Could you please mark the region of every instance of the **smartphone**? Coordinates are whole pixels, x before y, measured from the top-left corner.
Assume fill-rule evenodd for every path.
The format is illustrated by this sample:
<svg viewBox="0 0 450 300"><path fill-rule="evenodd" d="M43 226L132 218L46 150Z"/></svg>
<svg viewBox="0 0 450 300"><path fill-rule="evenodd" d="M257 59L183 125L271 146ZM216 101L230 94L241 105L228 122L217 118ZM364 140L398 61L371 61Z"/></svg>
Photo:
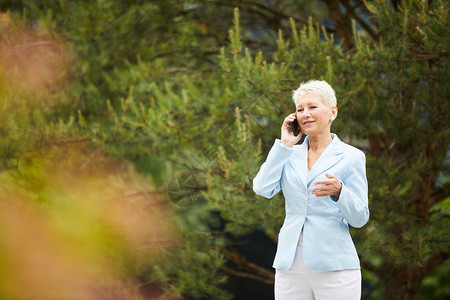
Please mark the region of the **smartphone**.
<svg viewBox="0 0 450 300"><path fill-rule="evenodd" d="M301 130L297 120L297 119L292 122L290 122L291 129L294 135L297 137Z"/></svg>

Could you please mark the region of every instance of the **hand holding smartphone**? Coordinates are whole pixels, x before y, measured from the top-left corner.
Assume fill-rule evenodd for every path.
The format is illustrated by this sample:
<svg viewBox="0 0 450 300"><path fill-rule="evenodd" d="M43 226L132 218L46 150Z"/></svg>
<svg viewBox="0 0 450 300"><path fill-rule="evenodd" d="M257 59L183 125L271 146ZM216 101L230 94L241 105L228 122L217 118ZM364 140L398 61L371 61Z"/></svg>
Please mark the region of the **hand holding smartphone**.
<svg viewBox="0 0 450 300"><path fill-rule="evenodd" d="M295 136L298 136L299 135L301 130L299 125L297 121L297 119L296 119L292 122L290 122L290 126L292 131Z"/></svg>
<svg viewBox="0 0 450 300"><path fill-rule="evenodd" d="M291 148L302 139L302 133L299 125L296 118L297 118L296 113L291 113L284 119L283 124L281 127L281 136L280 140L281 144Z"/></svg>

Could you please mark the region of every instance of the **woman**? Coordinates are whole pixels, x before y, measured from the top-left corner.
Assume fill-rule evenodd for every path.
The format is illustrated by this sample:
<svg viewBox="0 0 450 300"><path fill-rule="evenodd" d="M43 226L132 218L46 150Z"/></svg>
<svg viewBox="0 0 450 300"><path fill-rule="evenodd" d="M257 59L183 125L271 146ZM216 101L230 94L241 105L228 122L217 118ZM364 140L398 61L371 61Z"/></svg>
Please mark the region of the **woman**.
<svg viewBox="0 0 450 300"><path fill-rule="evenodd" d="M265 161L253 181L253 189L258 195L271 198L282 189L285 200L286 216L278 237L278 246L273 266L276 270L275 281L275 300L311 299L322 300L327 299L344 300L360 299L361 291L361 280L360 265L356 250L349 233L349 225L359 228L366 224L369 218L368 195L364 153L356 148L344 143L334 134L330 132L331 123L338 115L335 92L326 81L310 81L302 84L292 95L297 111L285 118L281 128L281 138L276 140ZM293 134L290 123L298 121L301 131L297 136ZM308 135L300 146L295 144L300 140L302 133Z"/></svg>

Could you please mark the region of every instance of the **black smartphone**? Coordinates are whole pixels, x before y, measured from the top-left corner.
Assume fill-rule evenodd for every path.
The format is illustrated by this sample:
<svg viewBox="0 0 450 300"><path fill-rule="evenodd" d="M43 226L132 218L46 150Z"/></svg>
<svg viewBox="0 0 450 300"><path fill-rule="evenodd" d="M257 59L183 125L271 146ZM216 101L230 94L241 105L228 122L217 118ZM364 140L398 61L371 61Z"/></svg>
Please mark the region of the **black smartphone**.
<svg viewBox="0 0 450 300"><path fill-rule="evenodd" d="M297 136L300 132L300 127L297 121L297 119L292 122L290 122L291 129L294 135Z"/></svg>

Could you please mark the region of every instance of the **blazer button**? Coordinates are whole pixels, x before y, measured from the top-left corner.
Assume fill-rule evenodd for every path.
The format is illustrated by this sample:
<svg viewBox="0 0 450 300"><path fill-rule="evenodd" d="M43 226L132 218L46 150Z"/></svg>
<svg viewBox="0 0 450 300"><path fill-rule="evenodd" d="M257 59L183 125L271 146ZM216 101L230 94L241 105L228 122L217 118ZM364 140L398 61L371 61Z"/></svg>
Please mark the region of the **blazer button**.
<svg viewBox="0 0 450 300"><path fill-rule="evenodd" d="M304 191L304 195L306 196L307 195L307 191Z"/></svg>
<svg viewBox="0 0 450 300"><path fill-rule="evenodd" d="M306 202L308 201L305 201L305 205L306 207L308 203Z"/></svg>

